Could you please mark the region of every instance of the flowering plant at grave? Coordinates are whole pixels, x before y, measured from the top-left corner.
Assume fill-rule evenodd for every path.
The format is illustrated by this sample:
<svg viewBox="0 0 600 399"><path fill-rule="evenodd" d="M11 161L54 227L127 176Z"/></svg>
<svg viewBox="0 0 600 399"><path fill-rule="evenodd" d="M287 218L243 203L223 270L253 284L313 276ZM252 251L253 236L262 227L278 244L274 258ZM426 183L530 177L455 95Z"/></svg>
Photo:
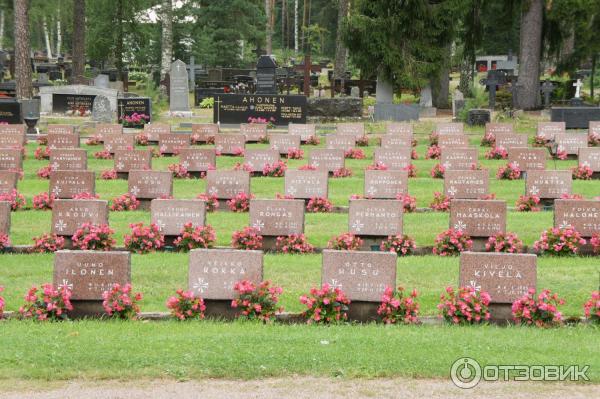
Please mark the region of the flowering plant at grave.
<svg viewBox="0 0 600 399"><path fill-rule="evenodd" d="M521 195L515 204L517 212L538 212L542 209L538 206L540 203L540 198L534 195Z"/></svg>
<svg viewBox="0 0 600 399"><path fill-rule="evenodd" d="M584 313L586 318L592 323L596 324L600 324L600 291L593 291L590 299L584 303ZM0 307L0 318L1 316L1 305Z"/></svg>
<svg viewBox="0 0 600 399"><path fill-rule="evenodd" d="M190 137L191 143L192 145L203 144L203 143L210 144L209 142L211 138L214 140L214 136L205 136L205 139L203 139L201 135L197 133L193 133Z"/></svg>
<svg viewBox="0 0 600 399"><path fill-rule="evenodd" d="M499 233L494 236L488 238L488 240L486 243L485 248L487 252L517 253L521 253L523 250L523 242L518 237L516 233L512 233Z"/></svg>
<svg viewBox="0 0 600 399"><path fill-rule="evenodd" d="M442 166L439 162L437 165L436 163L432 169L431 168L430 174L432 178L444 178L445 170L444 166Z"/></svg>
<svg viewBox="0 0 600 399"><path fill-rule="evenodd" d="M556 154L553 154L554 159L562 160L566 160L568 157L568 156L567 152L563 149L559 147L558 147L555 153Z"/></svg>
<svg viewBox="0 0 600 399"><path fill-rule="evenodd" d="M6 201L11 203L11 210L16 211L25 208L26 202L25 197L21 194L15 189L13 189L9 192L0 194L0 201Z"/></svg>
<svg viewBox="0 0 600 399"><path fill-rule="evenodd" d="M38 237L33 237L34 246L31 250L32 253L50 253L55 252L64 248L65 242L64 238L55 234L44 233L44 234Z"/></svg>
<svg viewBox="0 0 600 399"><path fill-rule="evenodd" d="M139 207L140 201L136 199L134 195L130 193L126 193L118 197L116 197L112 200L111 211L130 211L135 210Z"/></svg>
<svg viewBox="0 0 600 399"><path fill-rule="evenodd" d="M304 158L304 152L302 149L298 148L289 148L287 154L287 159L297 159L299 160Z"/></svg>
<svg viewBox="0 0 600 399"><path fill-rule="evenodd" d="M593 171L590 167L583 165L585 166L579 166L572 168L572 176L574 180L591 180L593 175Z"/></svg>
<svg viewBox="0 0 600 399"><path fill-rule="evenodd" d="M291 200L296 198L292 195L284 195L280 193L276 193L275 196L276 199Z"/></svg>
<svg viewBox="0 0 600 399"><path fill-rule="evenodd" d="M336 178L340 178L351 177L352 175L353 174L351 169L344 167L338 169L333 172L333 177Z"/></svg>
<svg viewBox="0 0 600 399"><path fill-rule="evenodd" d="M414 164L410 164L402 169L402 170L409 172L408 173L408 177L411 178L416 178L417 176L417 169L415 165Z"/></svg>
<svg viewBox="0 0 600 399"><path fill-rule="evenodd" d="M94 153L94 158L99 159L106 159L104 160L112 159L113 156L112 155L108 150L103 150Z"/></svg>
<svg viewBox="0 0 600 399"><path fill-rule="evenodd" d="M227 201L228 208L232 211L238 213L249 212L250 200L254 198L254 195L251 194L249 195L244 192L240 192L233 198Z"/></svg>
<svg viewBox="0 0 600 399"><path fill-rule="evenodd" d="M271 286L271 282L267 280L260 283L257 288L254 283L244 280L234 284L234 289L238 294L238 298L231 301L231 307L241 310L238 317L253 320L260 320L265 322L272 321L275 317L276 313L281 313L284 307L277 307L278 300L283 291L282 287Z"/></svg>
<svg viewBox="0 0 600 399"><path fill-rule="evenodd" d="M533 146L536 147L544 147L548 145L549 141L545 136L541 136L537 135L534 137Z"/></svg>
<svg viewBox="0 0 600 399"><path fill-rule="evenodd" d="M172 174L174 178L186 179L191 177L187 169L183 164L179 163L176 163L168 165L168 169Z"/></svg>
<svg viewBox="0 0 600 399"><path fill-rule="evenodd" d="M377 313L385 324L414 324L418 323L419 304L415 301L419 293L414 289L409 295L405 296L405 292L404 288L399 286L396 291L391 287L386 287L379 306Z"/></svg>
<svg viewBox="0 0 600 399"><path fill-rule="evenodd" d="M534 288L530 288L527 294L515 301L512 305L512 313L514 321L518 324L533 325L544 328L552 327L561 325L563 320L562 313L558 311L558 306L562 305L566 302L556 294L546 289L541 292L536 299L535 294L536 292Z"/></svg>
<svg viewBox="0 0 600 399"><path fill-rule="evenodd" d="M262 172L264 176L273 177L283 177L285 174L286 169L287 171L287 165L284 161L280 160L272 164L265 164Z"/></svg>
<svg viewBox="0 0 600 399"><path fill-rule="evenodd" d="M88 192L83 192L75 194L74 194L71 199L88 200L98 199L101 197L97 194L93 194Z"/></svg>
<svg viewBox="0 0 600 399"><path fill-rule="evenodd" d="M481 142L481 146L486 146L491 147L495 146L496 140L494 133L486 132L482 138Z"/></svg>
<svg viewBox="0 0 600 399"><path fill-rule="evenodd" d="M186 252L193 249L200 248L212 248L216 241L216 234L214 229L211 225L201 226L193 226L192 222L188 222L184 226L178 238L174 241L174 245L178 250Z"/></svg>
<svg viewBox="0 0 600 399"><path fill-rule="evenodd" d="M412 149L411 152L411 158L412 160L416 160L419 159L419 156L415 149Z"/></svg>
<svg viewBox="0 0 600 399"><path fill-rule="evenodd" d="M135 112L131 115L125 115L120 121L124 127L133 127L142 126L144 125L150 121L150 116L147 115L143 113L139 113Z"/></svg>
<svg viewBox="0 0 600 399"><path fill-rule="evenodd" d="M319 197L312 197L308 202L306 206L306 211L312 213L327 213L332 212L333 208L333 204L327 198Z"/></svg>
<svg viewBox="0 0 600 399"><path fill-rule="evenodd" d="M575 193L571 194L567 193L562 193L560 199L567 200L582 200L584 199L583 195Z"/></svg>
<svg viewBox="0 0 600 399"><path fill-rule="evenodd" d="M396 199L399 200L403 201L403 206L405 214L406 213L411 213L416 211L416 197L411 196L408 194L404 194L400 193L396 195Z"/></svg>
<svg viewBox="0 0 600 399"><path fill-rule="evenodd" d="M311 288L309 296L303 294L300 298L300 302L308 308L301 314L307 318L307 324L317 323L322 324L336 323L347 320L350 301L339 287L332 287L325 282L320 289L316 288Z"/></svg>
<svg viewBox="0 0 600 399"><path fill-rule="evenodd" d="M286 236L278 236L276 239L276 252L288 254L300 254L313 253L315 248L308 242L304 234L294 234Z"/></svg>
<svg viewBox="0 0 600 399"><path fill-rule="evenodd" d="M427 152L425 156L426 159L440 159L441 155L441 148L437 145L430 145L432 146L428 147Z"/></svg>
<svg viewBox="0 0 600 399"><path fill-rule="evenodd" d="M393 252L400 256L411 255L416 248L416 244L414 240L409 236L405 234L404 235L398 234L400 235L393 235L388 236L386 240L382 241L379 247L381 251L388 252Z"/></svg>
<svg viewBox="0 0 600 399"><path fill-rule="evenodd" d="M269 144L269 137L266 135L261 135L258 140L259 143L264 144Z"/></svg>
<svg viewBox="0 0 600 399"><path fill-rule="evenodd" d="M67 311L74 310L70 301L71 295L71 290L65 286L56 288L51 284L47 283L42 285L42 292L38 295L39 290L36 286L31 287L25 296L25 304L18 309L21 317L27 319L32 319L41 321L50 320L55 321L68 319Z"/></svg>
<svg viewBox="0 0 600 399"><path fill-rule="evenodd" d="M307 138L306 143L308 145L318 145L320 144L320 140L317 135L312 135Z"/></svg>
<svg viewBox="0 0 600 399"><path fill-rule="evenodd" d="M135 141L137 145L143 146L147 146L149 143L149 137L147 134L143 133L138 133L140 134L135 135Z"/></svg>
<svg viewBox="0 0 600 399"><path fill-rule="evenodd" d="M346 151L345 151L344 155L346 159L364 159L367 157L366 156L363 150L358 148L352 148Z"/></svg>
<svg viewBox="0 0 600 399"><path fill-rule="evenodd" d="M450 203L451 199L444 194L440 192L434 192L434 196L433 200L430 204L430 208L436 211L441 212L446 212L448 211L450 207Z"/></svg>
<svg viewBox="0 0 600 399"><path fill-rule="evenodd" d="M496 194L494 193L488 193L490 194L485 194L479 197L480 200L496 200Z"/></svg>
<svg viewBox="0 0 600 399"><path fill-rule="evenodd" d="M105 311L110 317L121 319L137 319L140 312L139 302L143 299L143 295L139 292L134 294L132 292L132 286L128 283L121 287L121 284L115 283L111 289L111 290L103 292L102 296L103 300L102 304Z"/></svg>
<svg viewBox="0 0 600 399"><path fill-rule="evenodd" d="M519 179L521 175L521 170L517 164L510 162L504 166L499 168L496 175L497 179L514 180Z"/></svg>
<svg viewBox="0 0 600 399"><path fill-rule="evenodd" d="M3 315L5 304L4 296L3 298L0 294L0 318L1 320L3 317ZM0 286L0 293L4 290L4 287Z"/></svg>
<svg viewBox="0 0 600 399"><path fill-rule="evenodd" d="M161 152L157 148L153 147L151 148L152 158L161 158L163 156Z"/></svg>
<svg viewBox="0 0 600 399"><path fill-rule="evenodd" d="M363 136L357 138L356 141L356 145L360 147L365 147L369 145L369 139L367 135L363 135Z"/></svg>
<svg viewBox="0 0 600 399"><path fill-rule="evenodd" d="M245 152L244 148L237 147L232 150L232 156L239 157L243 157L245 153ZM217 155L222 155L219 153L217 153Z"/></svg>
<svg viewBox="0 0 600 399"><path fill-rule="evenodd" d="M445 256L450 256L457 255L462 252L471 250L473 242L470 237L461 231L455 230L451 228L441 233L436 237L432 252L434 255Z"/></svg>
<svg viewBox="0 0 600 399"><path fill-rule="evenodd" d="M594 253L600 253L600 233L594 233L590 239L590 243L592 246Z"/></svg>
<svg viewBox="0 0 600 399"><path fill-rule="evenodd" d="M539 255L543 255L545 254L557 256L569 256L577 254L581 246L586 244L586 240L581 237L580 233L570 226L563 228L550 228L544 231L539 240L534 242L534 248Z"/></svg>
<svg viewBox="0 0 600 399"><path fill-rule="evenodd" d="M99 135L91 135L86 141L86 145L88 145L92 146L101 144L101 139Z"/></svg>
<svg viewBox="0 0 600 399"><path fill-rule="evenodd" d="M588 144L591 148L592 147L600 146L600 135L596 133L589 133L588 136Z"/></svg>
<svg viewBox="0 0 600 399"><path fill-rule="evenodd" d="M8 234L2 233L0 233L0 251L3 251L11 246L10 238L9 238Z"/></svg>
<svg viewBox="0 0 600 399"><path fill-rule="evenodd" d="M431 146L436 145L438 145L439 135L436 131L433 131L429 136L429 141Z"/></svg>
<svg viewBox="0 0 600 399"><path fill-rule="evenodd" d="M451 286L446 288L446 293L441 294L440 298L440 302L437 306L440 312L440 317L444 318L445 320L454 324L476 324L484 322L490 319L489 307L490 299L490 295L484 291L477 291L472 287L460 287L456 293Z"/></svg>
<svg viewBox="0 0 600 399"><path fill-rule="evenodd" d="M234 249L247 250L258 250L262 249L263 242L263 238L259 231L255 228L251 227L246 227L240 231L235 231L232 236L231 244Z"/></svg>
<svg viewBox="0 0 600 399"><path fill-rule="evenodd" d="M170 309L172 316L180 320L200 319L204 319L206 307L204 301L201 297L196 297L192 291L183 291L181 288L176 291L177 296L173 296L168 299L166 303L167 308Z"/></svg>
<svg viewBox="0 0 600 399"><path fill-rule="evenodd" d="M48 139L47 135L41 135L37 137L36 140L39 145L47 145Z"/></svg>
<svg viewBox="0 0 600 399"><path fill-rule="evenodd" d="M217 195L212 195L204 193L201 193L196 196L196 199L200 199L205 201L206 203L206 211L209 212L215 212L219 207L219 202L216 196Z"/></svg>
<svg viewBox="0 0 600 399"><path fill-rule="evenodd" d="M249 165L245 163L242 163L238 162L233 166L233 170L237 171L244 170L242 171L252 172L252 167Z"/></svg>
<svg viewBox="0 0 600 399"><path fill-rule="evenodd" d="M131 234L126 234L124 237L124 244L127 250L140 254L152 252L163 247L164 245L164 237L159 228L156 224L152 223L148 226L144 226L142 222L130 224Z"/></svg>
<svg viewBox="0 0 600 399"><path fill-rule="evenodd" d="M52 168L51 165L48 165L38 169L36 173L39 178L44 179L49 179L50 177L50 173L52 172Z"/></svg>
<svg viewBox="0 0 600 399"><path fill-rule="evenodd" d="M329 240L328 244L328 248L336 250L342 250L355 251L359 250L362 245L364 241L359 237L351 233L347 232L333 238Z"/></svg>
<svg viewBox="0 0 600 399"><path fill-rule="evenodd" d="M89 223L84 223L75 233L72 237L72 241L74 249L87 250L95 250L110 251L116 243L113 237L114 232L107 224L96 225Z"/></svg>
<svg viewBox="0 0 600 399"><path fill-rule="evenodd" d="M317 170L317 167L309 164L305 164L307 165L303 165L298 168L300 170L310 170L312 171Z"/></svg>
<svg viewBox="0 0 600 399"><path fill-rule="evenodd" d="M106 170L102 170L100 178L103 180L113 180L117 179L117 171L114 169L110 169Z"/></svg>
<svg viewBox="0 0 600 399"><path fill-rule="evenodd" d="M52 209L53 203L56 198L54 194L48 194L48 192L43 192L33 196L33 208L39 210L48 210Z"/></svg>
<svg viewBox="0 0 600 399"><path fill-rule="evenodd" d="M377 161L379 162L376 162L367 166L366 169L367 170L388 170L388 167L383 162Z"/></svg>
<svg viewBox="0 0 600 399"><path fill-rule="evenodd" d="M50 151L48 147L39 147L34 151L34 155L35 159L40 160L48 160L50 157Z"/></svg>
<svg viewBox="0 0 600 399"><path fill-rule="evenodd" d="M503 147L497 147L497 146L492 148L485 153L485 158L488 159L498 159L498 160L502 159L506 159L508 158L508 154L507 150Z"/></svg>

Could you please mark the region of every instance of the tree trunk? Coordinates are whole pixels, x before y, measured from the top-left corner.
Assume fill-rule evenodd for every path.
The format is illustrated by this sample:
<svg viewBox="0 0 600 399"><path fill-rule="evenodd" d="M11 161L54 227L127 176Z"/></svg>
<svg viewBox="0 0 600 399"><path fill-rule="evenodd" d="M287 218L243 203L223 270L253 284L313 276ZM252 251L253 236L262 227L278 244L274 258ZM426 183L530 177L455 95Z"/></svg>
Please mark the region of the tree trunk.
<svg viewBox="0 0 600 399"><path fill-rule="evenodd" d="M15 62L16 97L20 100L32 98L32 74L30 54L30 43L28 17L28 0L14 0L14 32Z"/></svg>
<svg viewBox="0 0 600 399"><path fill-rule="evenodd" d="M450 68L451 46L451 42L446 46L443 60L437 75L431 79L432 95L432 105L437 108L444 109L450 108L449 101L449 78Z"/></svg>
<svg viewBox="0 0 600 399"><path fill-rule="evenodd" d="M265 4L266 26L266 54L272 54L272 38L273 34L272 17L272 4L271 0L265 0Z"/></svg>
<svg viewBox="0 0 600 399"><path fill-rule="evenodd" d="M343 80L345 76L346 64L347 49L342 39L342 28L344 20L348 15L349 7L349 0L338 0L339 3L338 8L337 33L336 34L336 49L334 71L334 79L342 79L342 86L343 84ZM343 92L343 86L342 89Z"/></svg>
<svg viewBox="0 0 600 399"><path fill-rule="evenodd" d="M0 9L0 48L3 48L4 33L5 27L5 14L4 9Z"/></svg>
<svg viewBox="0 0 600 399"><path fill-rule="evenodd" d="M302 33L301 39L302 37L302 39L301 43L303 51L306 51L307 44L306 41L307 41L306 36L306 29L308 25L309 3L310 0L304 0L303 9Z"/></svg>
<svg viewBox="0 0 600 399"><path fill-rule="evenodd" d="M50 36L48 28L47 20L45 16L43 16L42 19L42 25L45 42L48 60L51 61L53 58L52 53L52 49L50 43Z"/></svg>
<svg viewBox="0 0 600 399"><path fill-rule="evenodd" d="M294 48L295 54L298 54L299 48L299 42L298 15L298 0L294 0Z"/></svg>
<svg viewBox="0 0 600 399"><path fill-rule="evenodd" d="M286 48L287 47L286 42L286 6L287 0L282 0L281 3L281 38L282 48Z"/></svg>
<svg viewBox="0 0 600 399"><path fill-rule="evenodd" d="M72 79L75 84L85 84L85 75L84 77L85 69L85 0L73 0L73 43L72 66Z"/></svg>
<svg viewBox="0 0 600 399"><path fill-rule="evenodd" d="M124 81L123 70L123 46L124 48L123 39L123 0L117 0L116 9L116 23L117 35L115 47L115 65L117 69L120 80Z"/></svg>
<svg viewBox="0 0 600 399"><path fill-rule="evenodd" d="M172 32L172 4L171 0L163 0L161 8L162 39L161 42L161 58L160 81L160 94L167 97L168 90L166 83L166 77L170 70L172 59L172 47L173 43Z"/></svg>
<svg viewBox="0 0 600 399"><path fill-rule="evenodd" d="M460 65L460 77L458 89L467 97L471 96L471 92L473 81L473 69L471 61L465 58Z"/></svg>
<svg viewBox="0 0 600 399"><path fill-rule="evenodd" d="M541 101L539 87L540 63L542 44L543 0L528 0L523 6L520 31L520 54L519 73L517 86L517 107L525 110L539 108Z"/></svg>
<svg viewBox="0 0 600 399"><path fill-rule="evenodd" d="M597 54L593 54L592 57L591 73L590 78L590 95L592 99L592 103L595 103L594 95L595 87L594 75L596 70L596 64Z"/></svg>
<svg viewBox="0 0 600 399"><path fill-rule="evenodd" d="M59 57L61 56L62 44L62 34L61 23L61 19L60 6L57 11L56 34L57 34L56 43L56 56Z"/></svg>

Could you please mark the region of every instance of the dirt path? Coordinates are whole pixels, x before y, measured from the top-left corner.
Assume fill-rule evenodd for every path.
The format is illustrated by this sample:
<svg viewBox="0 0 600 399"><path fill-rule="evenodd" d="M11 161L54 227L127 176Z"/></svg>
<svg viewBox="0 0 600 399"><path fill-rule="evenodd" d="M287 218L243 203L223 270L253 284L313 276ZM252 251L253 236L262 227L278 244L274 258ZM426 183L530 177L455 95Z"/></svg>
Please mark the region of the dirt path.
<svg viewBox="0 0 600 399"><path fill-rule="evenodd" d="M293 377L271 379L259 381L205 380L178 382L170 380L144 380L132 382L112 381L73 381L31 389L29 382L21 381L2 385L0 389L0 399L164 399L169 398L186 399L199 398L206 399L291 398L295 399L364 398L422 398L435 399L484 397L489 399L500 398L528 399L533 397L556 398L585 398L600 397L600 385L584 384L511 382L507 383L483 383L473 389L463 390L455 387L450 381L429 379L379 379L367 380L363 379L341 380L327 378Z"/></svg>

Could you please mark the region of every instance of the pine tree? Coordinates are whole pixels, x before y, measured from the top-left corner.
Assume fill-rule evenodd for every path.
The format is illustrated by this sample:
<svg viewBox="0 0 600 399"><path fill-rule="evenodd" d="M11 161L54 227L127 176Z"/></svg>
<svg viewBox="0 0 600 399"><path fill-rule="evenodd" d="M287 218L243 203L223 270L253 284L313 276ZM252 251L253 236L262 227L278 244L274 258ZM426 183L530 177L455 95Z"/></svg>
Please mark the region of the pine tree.
<svg viewBox="0 0 600 399"><path fill-rule="evenodd" d="M28 0L14 0L15 54L15 67L16 95L17 99L30 99L32 96L32 75L30 55L29 21L28 14Z"/></svg>

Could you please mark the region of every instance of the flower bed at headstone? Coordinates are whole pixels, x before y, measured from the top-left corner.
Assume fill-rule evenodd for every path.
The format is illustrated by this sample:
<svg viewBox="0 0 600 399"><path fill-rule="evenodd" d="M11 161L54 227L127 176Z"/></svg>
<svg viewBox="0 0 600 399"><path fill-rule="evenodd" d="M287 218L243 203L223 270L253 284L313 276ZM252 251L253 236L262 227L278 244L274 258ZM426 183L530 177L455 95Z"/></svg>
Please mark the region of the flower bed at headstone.
<svg viewBox="0 0 600 399"><path fill-rule="evenodd" d="M336 250L345 250L354 251L359 250L363 243L363 240L351 233L344 233L329 240L328 244L328 248Z"/></svg>
<svg viewBox="0 0 600 399"><path fill-rule="evenodd" d="M441 149L439 146L435 145L430 145L432 146L428 147L427 152L425 156L426 159L440 159L441 155Z"/></svg>
<svg viewBox="0 0 600 399"><path fill-rule="evenodd" d="M460 287L457 292L451 287L447 287L445 293L441 294L438 308L440 312L440 317L453 324L476 324L485 322L490 319L489 305L490 303L490 297L488 293L484 291L477 291L472 287Z"/></svg>
<svg viewBox="0 0 600 399"><path fill-rule="evenodd" d="M216 196L217 195L212 195L204 193L201 193L196 196L197 199L205 200L206 204L206 208L207 212L212 212L217 211L215 210L219 208L219 202Z"/></svg>
<svg viewBox="0 0 600 399"><path fill-rule="evenodd" d="M5 301L3 296L1 294L0 297L0 320L3 318L4 314ZM4 287L2 286L0 286L0 294L4 291Z"/></svg>
<svg viewBox="0 0 600 399"><path fill-rule="evenodd" d="M518 237L516 233L499 233L494 236L488 238L488 240L485 246L487 252L517 253L521 253L523 250L523 243Z"/></svg>
<svg viewBox="0 0 600 399"><path fill-rule="evenodd" d="M471 250L473 242L469 236L460 231L455 230L451 228L441 233L437 236L432 250L434 255L447 256L457 255L461 252Z"/></svg>
<svg viewBox="0 0 600 399"><path fill-rule="evenodd" d="M9 202L13 211L16 211L24 208L26 204L26 198L15 189L13 189L9 192L0 194L0 201L5 201Z"/></svg>
<svg viewBox="0 0 600 399"><path fill-rule="evenodd" d="M445 169L442 165L438 163L439 164L435 164L433 168L431 170L430 174L432 178L436 178L443 179L444 177Z"/></svg>
<svg viewBox="0 0 600 399"><path fill-rule="evenodd" d="M37 170L36 174L39 178L44 179L49 179L50 177L50 173L52 172L52 168L51 165L47 165Z"/></svg>
<svg viewBox="0 0 600 399"><path fill-rule="evenodd" d="M312 213L330 213L333 209L333 204L327 198L315 197L309 200L306 206L306 211Z"/></svg>
<svg viewBox="0 0 600 399"><path fill-rule="evenodd" d="M104 160L108 160L113 158L112 154L107 150L103 150L94 153L94 158Z"/></svg>
<svg viewBox="0 0 600 399"><path fill-rule="evenodd" d="M365 147L369 145L369 140L368 136L364 135L362 136L357 138L356 141L356 145L360 147Z"/></svg>
<svg viewBox="0 0 600 399"><path fill-rule="evenodd" d="M503 159L507 159L508 157L508 152L502 147L493 147L493 148L486 152L485 157L487 159L496 159L498 160Z"/></svg>
<svg viewBox="0 0 600 399"><path fill-rule="evenodd" d="M175 163L177 164L172 164L168 165L167 169L172 173L174 178L183 179L189 178L191 177L186 167L180 163Z"/></svg>
<svg viewBox="0 0 600 399"><path fill-rule="evenodd" d="M449 211L450 207L450 198L449 198L444 194L439 192L435 192L433 200L430 204L430 208L434 210L435 211L441 212L445 212Z"/></svg>
<svg viewBox="0 0 600 399"><path fill-rule="evenodd" d="M286 236L278 236L276 239L276 251L281 253L292 254L300 254L313 253L315 248L308 242L304 234L293 234Z"/></svg>
<svg viewBox="0 0 600 399"><path fill-rule="evenodd" d="M113 237L114 231L107 224L96 225L89 223L84 223L75 233L72 238L73 247L76 249L85 250L93 250L110 251L116 243Z"/></svg>
<svg viewBox="0 0 600 399"><path fill-rule="evenodd" d="M364 159L367 157L362 149L354 148L350 148L352 149L347 150L344 155L346 159Z"/></svg>
<svg viewBox="0 0 600 399"><path fill-rule="evenodd" d="M496 175L497 179L511 180L515 180L520 179L521 175L521 171L519 167L515 164L510 162L504 166L499 168Z"/></svg>
<svg viewBox="0 0 600 399"><path fill-rule="evenodd" d="M534 195L521 195L515 204L517 212L538 212L542 209L538 206L540 203L540 198Z"/></svg>
<svg viewBox="0 0 600 399"><path fill-rule="evenodd" d="M403 201L404 212L406 213L410 213L415 212L417 208L416 203L417 205L417 201L416 197L411 196L408 194L406 194L398 193L395 199Z"/></svg>
<svg viewBox="0 0 600 399"><path fill-rule="evenodd" d="M594 324L600 324L600 291L593 291L590 299L584 303L584 314L587 320ZM1 309L0 314L1 316Z"/></svg>
<svg viewBox="0 0 600 399"><path fill-rule="evenodd" d="M251 320L260 320L266 322L274 320L277 313L283 312L283 307L276 306L283 291L282 287L272 286L270 281L263 281L257 287L254 283L244 280L234 284L234 289L237 293L238 297L231 302L231 307L240 311L238 317Z"/></svg>
<svg viewBox="0 0 600 399"><path fill-rule="evenodd" d="M55 252L64 248L65 242L65 238L54 234L49 233L45 233L41 236L32 238L34 243L33 247L30 252L37 253L51 253Z"/></svg>
<svg viewBox="0 0 600 399"><path fill-rule="evenodd" d="M48 147L39 147L34 151L34 155L35 159L40 160L48 160L50 157L50 149L49 151Z"/></svg>
<svg viewBox="0 0 600 399"><path fill-rule="evenodd" d="M484 146L491 147L495 146L496 140L495 136L493 133L487 132L488 133L484 133L484 135L482 138L481 142L481 146Z"/></svg>
<svg viewBox="0 0 600 399"><path fill-rule="evenodd" d="M320 144L320 140L317 135L312 135L306 140L306 144L308 145L312 145L315 146Z"/></svg>
<svg viewBox="0 0 600 399"><path fill-rule="evenodd" d="M408 172L408 177L411 178L415 178L417 177L417 173L418 171L416 166L412 164L411 164L406 167L402 169Z"/></svg>
<svg viewBox="0 0 600 399"><path fill-rule="evenodd" d="M143 133L140 133L135 136L135 141L137 145L143 146L147 146L149 143L149 137L147 134Z"/></svg>
<svg viewBox="0 0 600 399"><path fill-rule="evenodd" d="M112 204L110 209L113 211L130 211L135 210L139 207L140 203L132 193L126 193L122 195L113 199Z"/></svg>
<svg viewBox="0 0 600 399"><path fill-rule="evenodd" d="M133 294L131 284L126 284L122 286L119 284L114 284L110 291L105 291L102 295L103 301L102 305L107 315L114 318L121 319L136 319L139 315L140 311L139 302L143 299L143 295L140 292Z"/></svg>
<svg viewBox="0 0 600 399"><path fill-rule="evenodd" d="M248 194L244 192L240 192L232 199L227 201L228 208L232 211L238 213L249 212L250 200L254 198L253 194L248 195Z"/></svg>
<svg viewBox="0 0 600 399"><path fill-rule="evenodd" d="M590 243L592 246L593 251L597 254L600 253L600 233L594 233L590 239Z"/></svg>
<svg viewBox="0 0 600 399"><path fill-rule="evenodd" d="M232 236L231 246L236 249L245 250L258 250L262 249L263 242L263 238L260 233L256 228L252 227L246 227L240 231L235 231Z"/></svg>
<svg viewBox="0 0 600 399"><path fill-rule="evenodd" d="M264 176L271 177L283 177L285 174L286 169L287 171L287 164L283 161L280 160L272 164L265 164L262 172Z"/></svg>
<svg viewBox="0 0 600 399"><path fill-rule="evenodd" d="M417 290L413 290L409 295L405 295L405 291L404 288L399 286L396 290L390 287L386 287L379 307L377 313L385 324L414 324L418 323L419 304L415 301L418 295Z"/></svg>
<svg viewBox="0 0 600 399"><path fill-rule="evenodd" d="M38 195L34 195L32 203L33 203L33 208L39 210L48 210L52 209L53 203L55 199L55 198L54 194L48 194L48 192L43 192Z"/></svg>
<svg viewBox="0 0 600 399"><path fill-rule="evenodd" d="M170 309L171 315L175 318L179 320L204 319L206 307L203 299L199 297L196 297L192 291L185 291L178 289L175 296L169 298L166 303L167 308Z"/></svg>
<svg viewBox="0 0 600 399"><path fill-rule="evenodd" d="M307 324L329 324L342 322L347 320L350 301L342 290L337 287L332 287L326 283L320 288L311 288L309 295L301 295L300 302L308 308L302 314L307 320Z"/></svg>
<svg viewBox="0 0 600 399"><path fill-rule="evenodd" d="M91 200L98 199L101 197L97 194L93 194L88 192L80 192L82 193L78 193L72 196L72 199L87 200Z"/></svg>
<svg viewBox="0 0 600 399"><path fill-rule="evenodd" d="M186 252L193 249L200 248L212 248L214 245L217 239L215 231L213 227L209 225L201 226L194 226L192 222L188 222L184 226L180 234L173 244L178 250Z"/></svg>
<svg viewBox="0 0 600 399"><path fill-rule="evenodd" d="M575 255L578 253L581 246L586 244L586 240L582 238L580 233L570 226L565 228L550 228L543 232L539 240L534 242L534 248L539 255L568 256Z"/></svg>
<svg viewBox="0 0 600 399"><path fill-rule="evenodd" d="M62 320L66 320L68 316L67 312L73 310L70 300L71 296L71 292L68 288L64 287L55 288L52 284L47 283L41 285L41 293L38 288L34 286L29 290L25 296L25 304L19 308L19 313L22 318L27 319L32 319L42 321L49 320L53 321Z"/></svg>
<svg viewBox="0 0 600 399"><path fill-rule="evenodd" d="M117 179L117 171L114 169L108 169L110 170L105 170L101 172L101 174L100 178L103 180L113 180Z"/></svg>
<svg viewBox="0 0 600 399"><path fill-rule="evenodd" d="M344 167L338 169L333 172L333 177L336 178L340 178L351 177L353 174L352 170L348 168Z"/></svg>
<svg viewBox="0 0 600 399"><path fill-rule="evenodd" d="M590 167L583 165L584 166L580 166L572 168L572 175L573 179L578 180L591 180L593 175L593 171Z"/></svg>
<svg viewBox="0 0 600 399"><path fill-rule="evenodd" d="M400 256L411 255L416 248L416 243L412 238L405 234L399 235L390 236L380 244L380 251L393 252Z"/></svg>
<svg viewBox="0 0 600 399"><path fill-rule="evenodd" d="M124 237L124 244L127 250L140 254L152 252L163 247L164 245L164 237L161 233L159 227L153 223L146 227L142 222L130 224L131 234L126 234Z"/></svg>
<svg viewBox="0 0 600 399"><path fill-rule="evenodd" d="M388 167L383 163L379 161L377 162L376 162L367 166L366 169L367 170L388 170Z"/></svg>
<svg viewBox="0 0 600 399"><path fill-rule="evenodd" d="M531 288L524 296L515 301L512 305L512 315L516 324L533 325L539 327L551 327L561 325L563 321L562 313L558 311L558 306L562 305L566 302L548 289L544 290L535 298L535 289Z"/></svg>
<svg viewBox="0 0 600 399"><path fill-rule="evenodd" d="M290 148L287 153L287 158L290 159L294 159L299 160L303 159L304 155L304 151L298 148Z"/></svg>

